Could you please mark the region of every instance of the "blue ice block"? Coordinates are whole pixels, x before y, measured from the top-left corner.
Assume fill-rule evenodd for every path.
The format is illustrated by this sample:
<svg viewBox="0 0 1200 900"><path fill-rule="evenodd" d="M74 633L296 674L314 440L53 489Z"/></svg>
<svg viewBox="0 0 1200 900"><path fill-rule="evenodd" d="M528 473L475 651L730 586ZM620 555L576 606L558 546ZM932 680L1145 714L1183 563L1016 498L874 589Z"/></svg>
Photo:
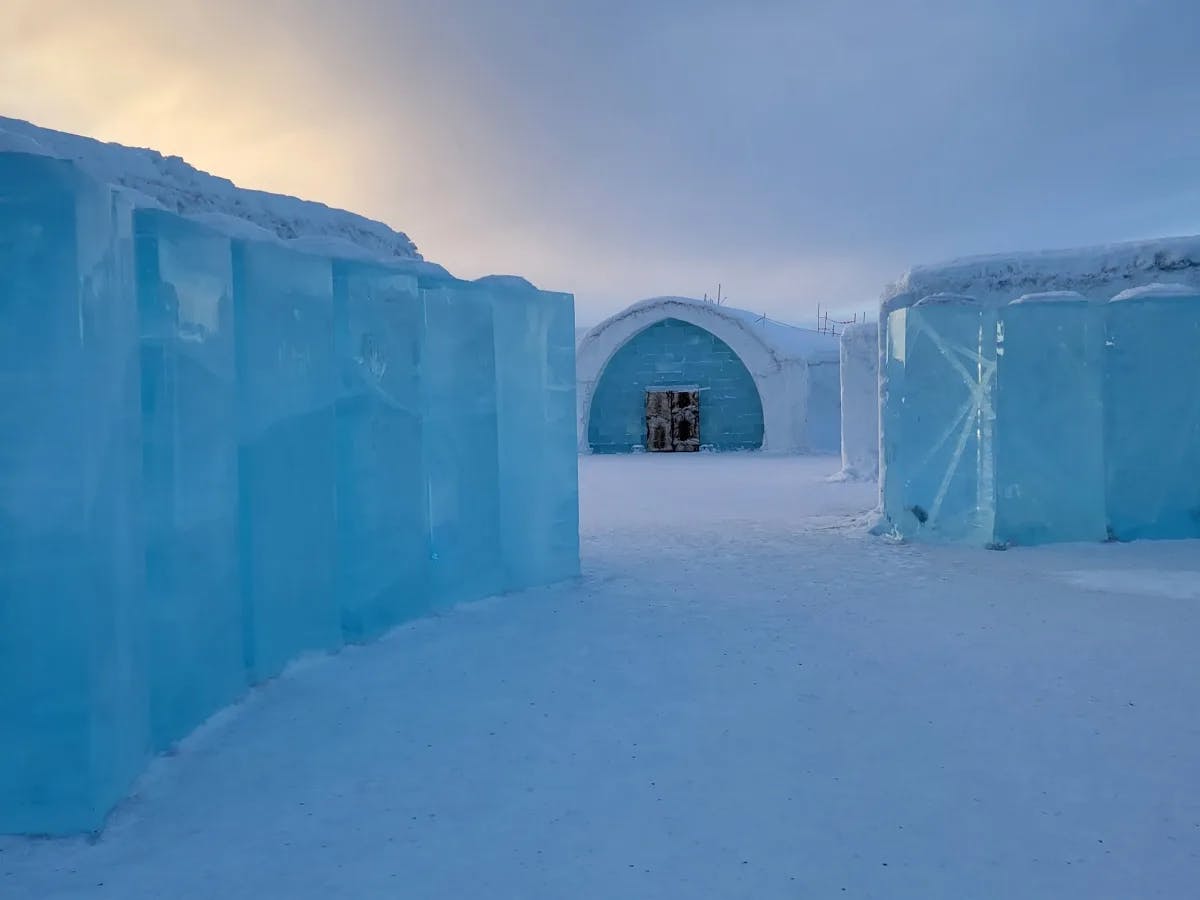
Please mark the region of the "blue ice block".
<svg viewBox="0 0 1200 900"><path fill-rule="evenodd" d="M889 317L889 357L886 367L888 381L884 412L888 458L884 493L885 513L901 535L985 543L992 541L994 514L993 440L996 313L969 298L937 295L921 300L902 315L894 311ZM902 354L898 352L898 340L904 341ZM893 332L903 327L902 338Z"/></svg>
<svg viewBox="0 0 1200 900"><path fill-rule="evenodd" d="M995 447L997 494L996 537L999 542L1027 545L1059 541L1102 541L1106 536L1103 447L1102 359L1104 344L1103 305L1090 304L1081 295L1045 294L1020 298L1002 309L1003 338L997 373Z"/></svg>
<svg viewBox="0 0 1200 900"><path fill-rule="evenodd" d="M341 637L340 615L335 595L335 475L336 469L335 406L338 384L333 335L332 265L329 259L292 252L278 245L238 241L233 244L233 276L239 411L239 553L247 667L254 682L273 676L302 651L336 647Z"/></svg>
<svg viewBox="0 0 1200 900"><path fill-rule="evenodd" d="M422 438L431 544L430 576L433 602L440 607L462 600L479 598L503 590L504 582L500 545L500 475L497 456L498 429L492 299L485 289L460 281L443 281L420 287L425 317L421 367L422 407L425 417Z"/></svg>
<svg viewBox="0 0 1200 900"><path fill-rule="evenodd" d="M230 240L189 221L159 210L137 210L135 220L138 306L141 319L143 486L147 532L146 569L151 727L155 747L161 749L183 737L213 712L236 699L247 683L243 654L242 610L238 592L238 455L235 354Z"/></svg>
<svg viewBox="0 0 1200 900"><path fill-rule="evenodd" d="M429 520L423 461L420 367L422 362L424 315L415 277L372 265L338 260L333 269L337 356L341 375L340 394L337 401L337 501L338 549L337 590L343 634L348 641L364 640L427 610L431 601L429 582Z"/></svg>
<svg viewBox="0 0 1200 900"><path fill-rule="evenodd" d="M68 161L0 152L0 487L0 832L65 833L95 830L144 765L149 749L143 608L138 320L132 284L132 234L129 211L111 190L86 179Z"/></svg>
<svg viewBox="0 0 1200 900"><path fill-rule="evenodd" d="M909 520L910 512L905 510L905 488L907 460L905 454L907 446L904 440L905 410L905 366L907 359L907 328L908 306L902 306L884 314L880 339L882 352L880 384L880 499L886 519L899 531L909 533L920 524L916 519Z"/></svg>
<svg viewBox="0 0 1200 900"><path fill-rule="evenodd" d="M506 589L519 589L576 576L579 572L578 512L573 299L570 295L538 291L532 287L492 282L487 285L493 300L498 430L500 536Z"/></svg>
<svg viewBox="0 0 1200 900"><path fill-rule="evenodd" d="M1123 541L1141 538L1176 539L1200 537L1200 356L1200 293L1190 289L1129 291L1107 304L1107 342L1105 358L1105 442L1108 516L1113 536Z"/></svg>

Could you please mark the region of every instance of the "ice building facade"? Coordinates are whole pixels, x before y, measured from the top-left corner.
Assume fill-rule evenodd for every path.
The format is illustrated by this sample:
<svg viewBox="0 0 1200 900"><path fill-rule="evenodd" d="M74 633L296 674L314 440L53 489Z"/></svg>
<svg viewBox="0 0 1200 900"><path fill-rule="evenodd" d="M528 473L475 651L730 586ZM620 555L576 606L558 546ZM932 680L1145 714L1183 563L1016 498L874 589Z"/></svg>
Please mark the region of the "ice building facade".
<svg viewBox="0 0 1200 900"><path fill-rule="evenodd" d="M580 452L611 453L663 450L761 450L779 453L837 453L841 444L838 337L773 321L756 313L689 298L661 297L640 301L584 333L577 347L578 444Z"/></svg>
<svg viewBox="0 0 1200 900"><path fill-rule="evenodd" d="M1067 541L1200 538L1200 238L1182 238L1075 251L971 260L915 270L886 293L881 313L881 499L886 525L905 537L956 540L997 547Z"/></svg>
<svg viewBox="0 0 1200 900"><path fill-rule="evenodd" d="M875 480L878 474L879 458L879 380L878 322L866 321L847 325L840 336L840 388L842 469L838 477L845 480Z"/></svg>
<svg viewBox="0 0 1200 900"><path fill-rule="evenodd" d="M578 573L573 300L510 277L460 281L434 266L299 251L269 237L250 239L142 203L146 199L94 179L69 160L0 151L0 479L0 833L57 834L96 830L151 757L301 654L369 639L399 623L459 600L560 580Z"/></svg>

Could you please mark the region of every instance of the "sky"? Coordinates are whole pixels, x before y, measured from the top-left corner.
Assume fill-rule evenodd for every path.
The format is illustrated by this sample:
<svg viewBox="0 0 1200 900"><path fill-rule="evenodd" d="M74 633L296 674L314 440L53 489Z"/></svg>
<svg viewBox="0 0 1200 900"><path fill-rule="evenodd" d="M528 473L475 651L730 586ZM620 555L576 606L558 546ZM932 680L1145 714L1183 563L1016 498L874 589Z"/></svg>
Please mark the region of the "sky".
<svg viewBox="0 0 1200 900"><path fill-rule="evenodd" d="M578 322L589 325L643 296L725 294L732 304L810 325L818 304L844 314L872 310L884 285L912 265L964 255L1200 233L1200 4L1193 0L604 0L0 0L0 113L45 126L175 154L244 186L293 194L369 215L409 234L424 255L466 278L495 272L522 274L544 288L575 292Z"/></svg>

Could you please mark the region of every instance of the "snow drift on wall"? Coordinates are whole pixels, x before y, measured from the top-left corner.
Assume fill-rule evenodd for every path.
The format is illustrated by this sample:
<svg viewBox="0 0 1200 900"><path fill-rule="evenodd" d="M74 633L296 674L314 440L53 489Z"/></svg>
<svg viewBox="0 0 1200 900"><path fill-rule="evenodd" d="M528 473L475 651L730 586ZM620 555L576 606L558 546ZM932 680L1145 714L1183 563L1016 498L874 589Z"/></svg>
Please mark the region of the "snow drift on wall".
<svg viewBox="0 0 1200 900"><path fill-rule="evenodd" d="M275 238L305 252L419 264L424 260L413 241L404 233L357 214L289 196L242 188L230 181L195 168L178 156L164 156L155 150L134 148L43 128L24 121L0 116L0 150L40 154L74 161L87 174L101 182L116 185L133 194L136 205L157 207L206 222L210 226L237 237ZM413 268L441 268L427 264Z"/></svg>
<svg viewBox="0 0 1200 900"><path fill-rule="evenodd" d="M882 300L886 309L908 306L932 294L966 295L985 303L1006 303L1025 294L1074 291L1093 301L1107 300L1119 292L1156 282L1167 281L1200 288L1200 236L1186 236L1074 249L962 258L935 265L915 267L885 289Z"/></svg>

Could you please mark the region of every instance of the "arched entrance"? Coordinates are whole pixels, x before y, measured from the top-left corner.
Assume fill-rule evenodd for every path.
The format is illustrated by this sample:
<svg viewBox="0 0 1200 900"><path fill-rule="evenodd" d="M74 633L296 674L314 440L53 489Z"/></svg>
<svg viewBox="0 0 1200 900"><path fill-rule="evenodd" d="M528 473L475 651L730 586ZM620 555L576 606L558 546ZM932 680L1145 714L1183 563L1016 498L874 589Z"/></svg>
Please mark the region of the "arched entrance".
<svg viewBox="0 0 1200 900"><path fill-rule="evenodd" d="M593 389L587 426L587 445L594 453L622 453L646 442L647 395L682 388L699 392L699 443L720 450L761 449L764 435L763 407L755 380L737 353L721 338L697 324L669 316L641 329L617 348L603 368Z"/></svg>

